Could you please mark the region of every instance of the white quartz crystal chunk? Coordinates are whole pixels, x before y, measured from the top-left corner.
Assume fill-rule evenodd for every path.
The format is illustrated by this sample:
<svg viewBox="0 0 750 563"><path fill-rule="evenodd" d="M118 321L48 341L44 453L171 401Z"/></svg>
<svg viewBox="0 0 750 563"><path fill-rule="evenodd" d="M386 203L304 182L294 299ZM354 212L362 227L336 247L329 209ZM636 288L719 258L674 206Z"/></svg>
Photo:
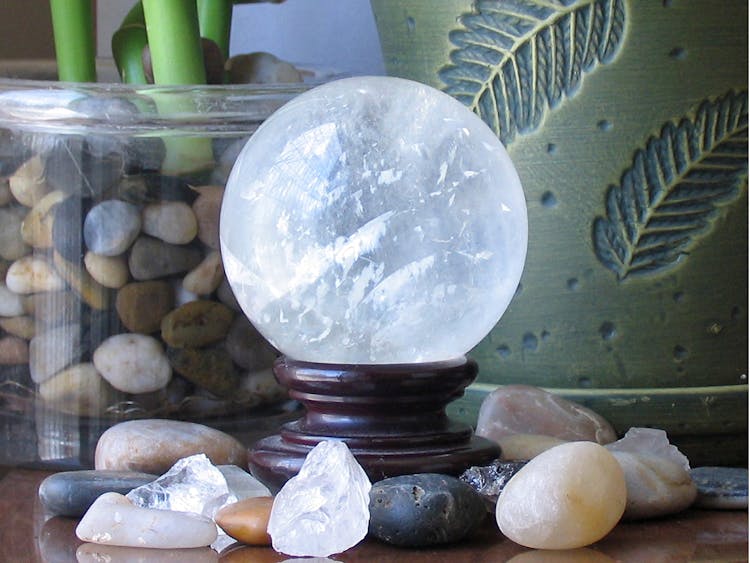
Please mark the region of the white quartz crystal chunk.
<svg viewBox="0 0 750 563"><path fill-rule="evenodd" d="M606 446L611 452L626 452L640 454L646 454L663 458L681 467L688 472L690 471L689 459L675 446L671 444L665 431L660 429L634 427L629 429L621 439L611 443Z"/></svg>
<svg viewBox="0 0 750 563"><path fill-rule="evenodd" d="M241 151L227 183L220 218L220 239L224 268L237 300L250 320L271 343L288 356L303 361L361 364L409 363L446 360L465 354L491 330L507 307L519 284L527 247L527 217L524 196L517 173L503 145L482 120L454 98L425 85L394 77L357 77L330 82L298 96L266 120Z"/></svg>
<svg viewBox="0 0 750 563"><path fill-rule="evenodd" d="M274 549L288 555L322 557L345 551L360 542L367 534L369 522L369 493L371 486L369 479L344 442L336 441L322 441L309 452L299 473L285 484L274 499L268 527Z"/></svg>
<svg viewBox="0 0 750 563"><path fill-rule="evenodd" d="M95 501L84 515L76 528L76 536L83 541L120 546L169 549L202 547L210 545L217 537L216 526L212 519L194 513L136 507L126 497L118 493L104 493Z"/></svg>

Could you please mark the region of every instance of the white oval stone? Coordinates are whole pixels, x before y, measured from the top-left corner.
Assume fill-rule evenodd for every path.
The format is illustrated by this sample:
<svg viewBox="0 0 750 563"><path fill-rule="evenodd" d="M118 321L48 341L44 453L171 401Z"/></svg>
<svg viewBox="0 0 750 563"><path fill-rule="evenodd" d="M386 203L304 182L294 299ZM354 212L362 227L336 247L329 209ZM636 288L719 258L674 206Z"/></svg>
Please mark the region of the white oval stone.
<svg viewBox="0 0 750 563"><path fill-rule="evenodd" d="M6 275L6 284L8 288L16 293L25 294L59 290L65 288L65 282L58 274L53 266L46 260L40 257L32 256L26 256L14 262L11 265Z"/></svg>
<svg viewBox="0 0 750 563"><path fill-rule="evenodd" d="M214 465L235 465L246 468L247 458L246 448L237 440L224 432L199 424L174 420L146 419L122 422L106 430L98 441L95 454L95 468L146 472L156 474L163 474L179 460L189 456L202 453L206 455Z"/></svg>
<svg viewBox="0 0 750 563"><path fill-rule="evenodd" d="M196 217L191 207L184 202L178 201L164 201L147 205L142 212L142 230L147 234L153 236L171 244L187 244L195 238L198 232L198 225Z"/></svg>
<svg viewBox="0 0 750 563"><path fill-rule="evenodd" d="M539 454L510 479L499 496L496 507L496 520L501 531L511 540L527 547L541 549L569 549L586 546L599 540L612 530L620 519L625 509L627 489L623 472L614 456L603 447L592 442L573 442L558 446Z"/></svg>
<svg viewBox="0 0 750 563"><path fill-rule="evenodd" d="M123 255L113 256L98 255L90 251L84 255L84 264L86 269L93 279L101 285L108 288L118 289L126 284L129 278L129 271L126 259Z"/></svg>
<svg viewBox="0 0 750 563"><path fill-rule="evenodd" d="M36 383L41 383L79 359L81 354L81 325L77 323L58 326L36 335L29 343L29 367L32 380Z"/></svg>
<svg viewBox="0 0 750 563"><path fill-rule="evenodd" d="M32 207L50 190L44 178L44 164L39 156L34 156L21 165L9 179L9 188L16 201L27 207Z"/></svg>
<svg viewBox="0 0 750 563"><path fill-rule="evenodd" d="M134 333L126 333L112 336L105 340L93 354L93 363L104 378L114 387L119 390L130 393L146 393L158 390L167 386L171 377L171 368L161 343L151 336Z"/></svg>
<svg viewBox="0 0 750 563"><path fill-rule="evenodd" d="M216 525L210 518L192 513L135 507L125 496L118 493L110 492L102 495L95 501L84 515L76 528L76 534L79 539L93 543L132 547L169 549L202 547L210 545L217 537Z"/></svg>
<svg viewBox="0 0 750 563"><path fill-rule="evenodd" d="M46 405L59 411L79 416L96 416L102 413L108 405L113 396L113 391L96 370L92 363L81 363L68 368L41 383L39 387L39 394L44 400Z"/></svg>

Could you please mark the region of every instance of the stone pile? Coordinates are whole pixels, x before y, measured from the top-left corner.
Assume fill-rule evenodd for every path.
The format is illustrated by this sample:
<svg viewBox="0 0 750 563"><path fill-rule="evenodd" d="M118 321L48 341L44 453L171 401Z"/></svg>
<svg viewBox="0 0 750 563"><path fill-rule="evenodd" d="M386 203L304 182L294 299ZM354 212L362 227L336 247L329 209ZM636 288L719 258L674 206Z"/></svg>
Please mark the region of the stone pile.
<svg viewBox="0 0 750 563"><path fill-rule="evenodd" d="M222 414L280 400L285 395L269 371L277 353L244 318L225 279L218 241L219 213L227 171L244 139L231 143L218 140L205 145L216 161L202 170L177 173L162 173L167 146L159 137L80 136L43 134L0 137L1 142L13 143L11 153L20 155L17 162L3 162L0 184L0 366L27 366L29 375L16 382L35 391L47 407L77 416L123 415L121 404L140 413L200 415ZM131 102L117 98L85 98L75 101L79 110L92 109L123 120L139 111Z"/></svg>

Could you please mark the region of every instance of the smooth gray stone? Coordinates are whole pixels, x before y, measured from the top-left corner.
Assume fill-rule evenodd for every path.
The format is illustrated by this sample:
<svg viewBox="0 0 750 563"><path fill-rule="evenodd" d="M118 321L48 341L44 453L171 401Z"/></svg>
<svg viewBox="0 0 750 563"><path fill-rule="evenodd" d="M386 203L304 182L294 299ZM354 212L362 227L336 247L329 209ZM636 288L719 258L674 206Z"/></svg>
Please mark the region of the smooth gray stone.
<svg viewBox="0 0 750 563"><path fill-rule="evenodd" d="M472 487L454 477L438 474L415 474L389 478L374 484L370 492L370 514L369 533L381 540L394 545L416 547L443 544L459 541L476 529L487 515L484 501Z"/></svg>
<svg viewBox="0 0 750 563"><path fill-rule="evenodd" d="M100 495L107 492L117 492L124 495L135 488L151 482L156 479L157 475L139 472L103 470L84 470L56 473L46 478L39 487L39 497L42 504L47 511L53 514L63 516L78 517L82 516Z"/></svg>
<svg viewBox="0 0 750 563"><path fill-rule="evenodd" d="M700 508L715 509L741 510L748 508L748 469L735 467L717 467L708 466L691 469L691 476L698 490L698 494L693 506Z"/></svg>
<svg viewBox="0 0 750 563"><path fill-rule="evenodd" d="M117 200L109 200L100 203L93 207L86 216L83 227L84 238L88 249L95 253L107 256L115 256L123 253L131 246L140 232L142 223L140 210L133 204Z"/></svg>

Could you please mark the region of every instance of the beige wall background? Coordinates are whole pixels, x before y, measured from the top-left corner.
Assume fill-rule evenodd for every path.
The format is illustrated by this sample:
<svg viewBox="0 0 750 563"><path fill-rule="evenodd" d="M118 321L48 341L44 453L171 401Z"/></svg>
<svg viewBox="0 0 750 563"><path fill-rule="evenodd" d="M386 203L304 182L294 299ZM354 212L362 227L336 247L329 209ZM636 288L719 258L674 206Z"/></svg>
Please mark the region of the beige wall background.
<svg viewBox="0 0 750 563"><path fill-rule="evenodd" d="M51 26L51 20L49 6L49 0L0 0L0 59L47 58L54 57L54 47Z"/></svg>

